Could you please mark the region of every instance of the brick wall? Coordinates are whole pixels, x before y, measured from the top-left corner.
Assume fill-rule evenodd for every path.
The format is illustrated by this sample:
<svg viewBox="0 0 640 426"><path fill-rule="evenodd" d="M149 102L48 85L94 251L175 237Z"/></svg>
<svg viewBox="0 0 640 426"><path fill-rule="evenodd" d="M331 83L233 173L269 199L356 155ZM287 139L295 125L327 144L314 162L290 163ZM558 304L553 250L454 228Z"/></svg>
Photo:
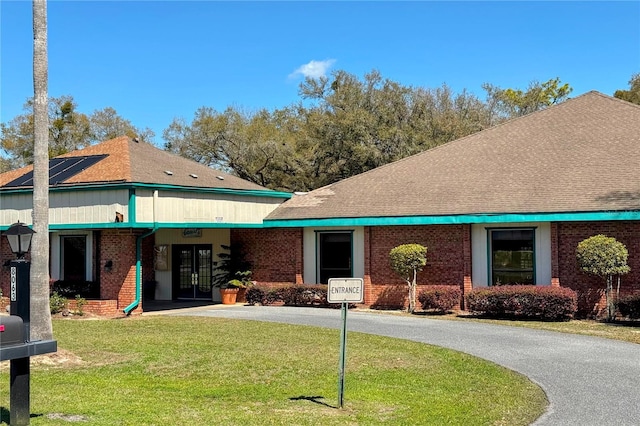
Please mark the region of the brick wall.
<svg viewBox="0 0 640 426"><path fill-rule="evenodd" d="M568 222L558 223L558 275L560 285L578 291L579 312L583 315L595 315L604 308L604 295L602 291L605 285L598 277L590 276L580 271L576 261L576 248L579 242L594 235L602 234L615 238L626 246L629 253L628 263L631 268L630 273L622 277L621 286L621 295L640 291L640 221L613 221L609 222Z"/></svg>
<svg viewBox="0 0 640 426"><path fill-rule="evenodd" d="M155 233L151 235L146 237L142 241L142 283L155 280L155 272L153 263L154 259Z"/></svg>
<svg viewBox="0 0 640 426"><path fill-rule="evenodd" d="M104 300L117 300L117 311L121 311L135 300L136 266L136 242L137 234L133 234L128 230L106 230L102 232L100 240L100 251L101 255L100 264L101 269L100 298ZM104 270L104 265L109 259L114 263L110 271ZM142 313L142 302L138 307L131 312L133 315ZM85 310L89 311L89 307Z"/></svg>
<svg viewBox="0 0 640 426"><path fill-rule="evenodd" d="M302 257L302 228L283 228L281 229L232 229L230 236L231 244L240 246L247 259L252 264L253 279L263 284L288 282L289 283L302 283L303 262Z"/></svg>
<svg viewBox="0 0 640 426"><path fill-rule="evenodd" d="M10 270L8 266L4 266L5 262L10 260L15 259L15 255L11 251L6 237L0 236L0 289L2 292L3 296L8 297L9 293L10 277Z"/></svg>
<svg viewBox="0 0 640 426"><path fill-rule="evenodd" d="M366 281L370 281L372 287L366 294L365 303L380 308L397 308L406 306L407 287L405 283L391 268L389 261L389 252L395 247L402 244L415 243L427 246L427 265L418 275L417 281L419 285L455 285L463 289L466 281L470 282L471 261L470 252L470 229L468 225L434 225L432 226L411 226L369 227L365 233L365 269Z"/></svg>

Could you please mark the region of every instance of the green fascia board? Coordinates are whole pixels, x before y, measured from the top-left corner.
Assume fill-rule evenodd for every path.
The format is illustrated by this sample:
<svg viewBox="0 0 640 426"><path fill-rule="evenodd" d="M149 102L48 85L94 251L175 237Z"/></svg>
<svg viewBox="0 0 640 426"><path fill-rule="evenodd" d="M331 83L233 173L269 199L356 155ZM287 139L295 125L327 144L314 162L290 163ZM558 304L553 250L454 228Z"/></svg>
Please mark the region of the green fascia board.
<svg viewBox="0 0 640 426"><path fill-rule="evenodd" d="M147 229L155 227L162 229L198 228L206 229L211 228L276 228L299 227L334 227L357 226L384 226L415 225L507 223L544 222L608 221L635 221L640 220L640 211L621 211L617 212L588 212L515 214L435 216L381 217L341 218L282 220L266 220L262 223L225 223L221 222L199 223L161 223L148 222L131 224L126 222L118 223L53 224L48 227L52 230L107 229ZM0 226L0 231L6 230L10 226Z"/></svg>
<svg viewBox="0 0 640 426"><path fill-rule="evenodd" d="M134 223L122 222L111 222L107 223L94 223L72 224L49 224L49 231L82 230L113 229L143 229L145 230L154 228L161 229L179 229L190 228L213 229L230 229L253 228L263 228L263 223L165 223L143 222ZM0 232L7 230L10 225L0 225Z"/></svg>
<svg viewBox="0 0 640 426"><path fill-rule="evenodd" d="M164 190L183 192L190 192L209 193L231 195L289 199L292 197L292 193L278 191L266 190L246 190L221 188L192 187L175 185L122 182L118 183L105 183L87 184L68 186L56 186L50 187L50 192L65 191L107 190L120 189L133 189L138 188ZM33 188L27 189L18 189L0 190L0 194L25 193L33 193Z"/></svg>
<svg viewBox="0 0 640 426"><path fill-rule="evenodd" d="M171 223L137 222L133 224L127 222L115 223L95 223L73 224L50 224L49 229L53 231L64 230L76 230L99 229L149 229L151 228L166 229L200 228L202 229L239 228L261 228L264 226L260 223ZM3 227L8 229L8 226Z"/></svg>
<svg viewBox="0 0 640 426"><path fill-rule="evenodd" d="M606 212L582 212L548 213L498 214L478 214L439 216L414 216L380 217L332 218L273 220L264 220L264 228L293 227L333 227L356 226L385 226L418 225L460 224L503 223L548 222L599 221L609 221L640 220L640 211L610 211Z"/></svg>

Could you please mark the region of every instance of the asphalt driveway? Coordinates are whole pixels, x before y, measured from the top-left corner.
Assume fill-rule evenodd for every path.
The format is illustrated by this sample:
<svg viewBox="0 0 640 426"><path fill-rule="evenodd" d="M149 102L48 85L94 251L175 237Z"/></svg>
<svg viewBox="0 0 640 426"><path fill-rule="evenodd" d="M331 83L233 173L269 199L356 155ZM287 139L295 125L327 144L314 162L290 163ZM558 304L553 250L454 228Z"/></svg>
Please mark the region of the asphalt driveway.
<svg viewBox="0 0 640 426"><path fill-rule="evenodd" d="M405 339L453 349L489 360L525 375L544 389L550 402L548 410L534 425L626 425L633 426L640 425L640 345L600 338L497 325L362 312L349 311L347 330ZM224 306L220 305L174 314L221 317L317 326L329 328L341 328L341 310L291 307Z"/></svg>

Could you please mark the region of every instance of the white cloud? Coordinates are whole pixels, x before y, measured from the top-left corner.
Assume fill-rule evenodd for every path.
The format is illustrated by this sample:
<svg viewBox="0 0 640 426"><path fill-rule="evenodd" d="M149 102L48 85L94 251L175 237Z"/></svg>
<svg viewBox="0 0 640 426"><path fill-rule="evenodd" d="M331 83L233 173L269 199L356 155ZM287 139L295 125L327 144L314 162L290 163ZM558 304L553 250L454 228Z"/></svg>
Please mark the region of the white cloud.
<svg viewBox="0 0 640 426"><path fill-rule="evenodd" d="M313 60L308 63L303 65L298 68L291 74L289 75L290 79L302 74L303 77L317 78L325 76L330 67L336 62L335 58L322 61L317 61Z"/></svg>

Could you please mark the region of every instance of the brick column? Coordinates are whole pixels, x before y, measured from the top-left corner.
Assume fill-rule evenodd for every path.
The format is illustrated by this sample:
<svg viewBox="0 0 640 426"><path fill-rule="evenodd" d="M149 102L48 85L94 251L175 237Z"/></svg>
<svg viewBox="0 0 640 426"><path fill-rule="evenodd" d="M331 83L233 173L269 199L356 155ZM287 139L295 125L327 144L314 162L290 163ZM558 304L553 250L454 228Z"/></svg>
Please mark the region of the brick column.
<svg viewBox="0 0 640 426"><path fill-rule="evenodd" d="M463 239L463 256L464 268L462 292L461 309L465 309L464 296L470 292L473 287L471 274L472 272L472 258L471 227L470 223L462 225Z"/></svg>
<svg viewBox="0 0 640 426"><path fill-rule="evenodd" d="M104 264L109 260L113 261L111 271L101 271L100 294L101 299L117 300L117 309L122 310L135 300L136 268L136 235L132 234L128 231L112 230L114 231L103 231L101 241L101 258L99 263L101 268L104 268ZM142 312L142 303L131 313L138 314Z"/></svg>
<svg viewBox="0 0 640 426"><path fill-rule="evenodd" d="M295 284L304 284L303 274L304 266L303 241L303 236L304 228L299 228L296 238L295 247L296 247L295 252L296 263L295 270Z"/></svg>
<svg viewBox="0 0 640 426"><path fill-rule="evenodd" d="M552 222L550 225L551 254L551 287L560 287L559 272L559 254L558 250L559 244L559 234L558 230L559 224L556 222Z"/></svg>
<svg viewBox="0 0 640 426"><path fill-rule="evenodd" d="M374 297L371 279L371 236L372 228L367 225L364 229L364 275L363 279L364 283L364 304L371 305L373 301Z"/></svg>

